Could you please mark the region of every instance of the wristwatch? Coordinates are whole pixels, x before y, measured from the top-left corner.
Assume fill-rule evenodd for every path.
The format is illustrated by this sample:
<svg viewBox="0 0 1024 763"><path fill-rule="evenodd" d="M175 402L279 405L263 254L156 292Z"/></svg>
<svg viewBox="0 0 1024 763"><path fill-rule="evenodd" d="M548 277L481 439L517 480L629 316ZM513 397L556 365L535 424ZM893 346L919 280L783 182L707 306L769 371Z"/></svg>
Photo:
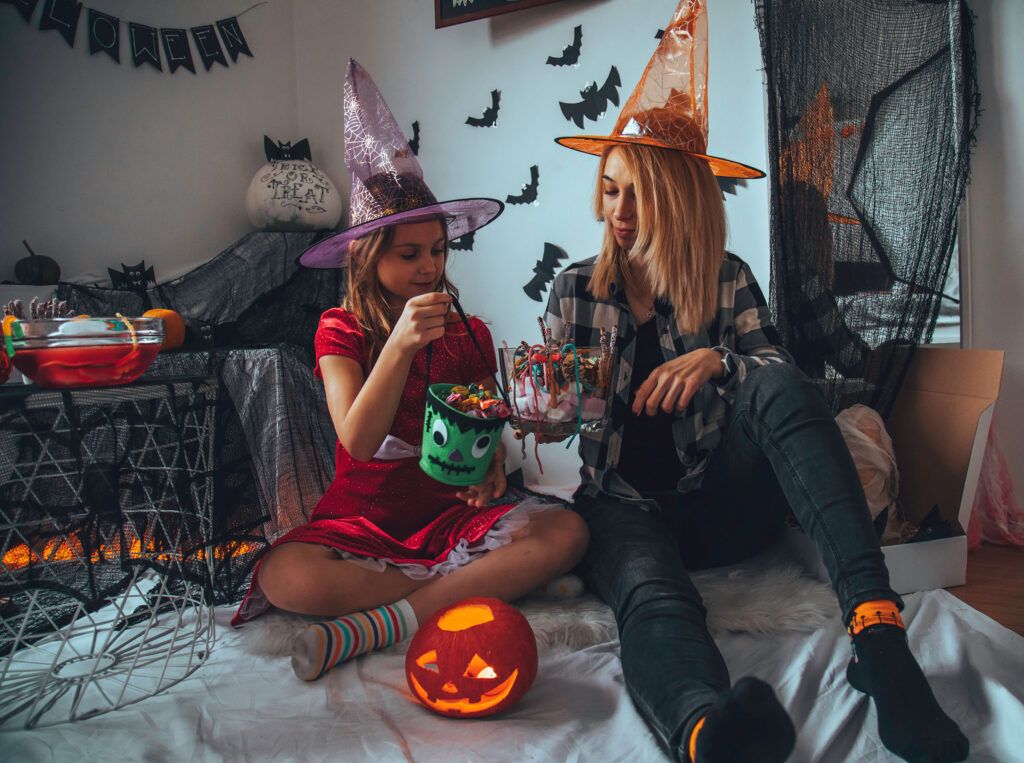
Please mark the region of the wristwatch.
<svg viewBox="0 0 1024 763"><path fill-rule="evenodd" d="M736 371L735 362L731 354L727 351L719 350L721 356L721 361L724 371L724 375L727 379Z"/></svg>

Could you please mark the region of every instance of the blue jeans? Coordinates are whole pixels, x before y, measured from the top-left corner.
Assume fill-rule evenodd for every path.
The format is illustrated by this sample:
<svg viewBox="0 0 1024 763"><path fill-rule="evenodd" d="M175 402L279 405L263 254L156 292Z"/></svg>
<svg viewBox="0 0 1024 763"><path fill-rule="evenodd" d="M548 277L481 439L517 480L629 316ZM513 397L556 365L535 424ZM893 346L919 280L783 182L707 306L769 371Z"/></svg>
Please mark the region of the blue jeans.
<svg viewBox="0 0 1024 763"><path fill-rule="evenodd" d="M708 706L731 685L727 667L706 626L706 610L686 571L735 563L761 551L777 539L790 509L820 550L847 623L856 605L879 598L903 603L892 588L856 469L832 414L814 385L793 365L774 364L754 369L740 386L720 444L712 456L701 487L693 493L656 496L660 509L650 511L605 494L594 498L577 494L575 507L589 525L591 540L581 571L590 590L612 607L618 623L624 679L633 701L671 757L683 760L691 730Z"/></svg>

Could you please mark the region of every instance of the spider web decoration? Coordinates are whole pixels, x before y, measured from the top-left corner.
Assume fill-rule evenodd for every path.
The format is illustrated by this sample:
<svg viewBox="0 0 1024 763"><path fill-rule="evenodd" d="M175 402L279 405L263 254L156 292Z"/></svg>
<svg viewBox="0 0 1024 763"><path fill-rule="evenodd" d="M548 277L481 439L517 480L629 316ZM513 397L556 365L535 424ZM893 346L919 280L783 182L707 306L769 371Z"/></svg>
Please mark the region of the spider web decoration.
<svg viewBox="0 0 1024 763"><path fill-rule="evenodd" d="M4 479L0 497L0 608L0 728L45 726L85 718L143 699L183 679L203 662L213 644L211 554L217 386L216 382L138 385L130 388L8 395L0 419L0 475Z"/></svg>
<svg viewBox="0 0 1024 763"><path fill-rule="evenodd" d="M978 109L972 15L965 1L865 4L856 0L754 0L767 81L771 194L771 302L782 341L804 371L819 381L834 410L860 402L888 415L917 344L930 342L940 311L958 312L956 300L942 298L956 237L958 208L966 186Z"/></svg>

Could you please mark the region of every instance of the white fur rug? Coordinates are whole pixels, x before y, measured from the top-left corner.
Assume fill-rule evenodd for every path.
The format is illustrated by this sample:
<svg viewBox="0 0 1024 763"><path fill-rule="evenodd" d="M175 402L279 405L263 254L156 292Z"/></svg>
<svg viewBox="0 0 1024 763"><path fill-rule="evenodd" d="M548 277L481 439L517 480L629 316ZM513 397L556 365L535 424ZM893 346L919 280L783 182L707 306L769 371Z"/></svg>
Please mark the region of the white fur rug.
<svg viewBox="0 0 1024 763"><path fill-rule="evenodd" d="M838 603L830 586L805 566L789 545L782 543L760 555L736 565L690 573L708 611L708 628L713 635L742 631L757 634L815 631L840 615ZM541 654L560 646L577 649L617 638L617 628L611 609L588 592L579 597L559 600L529 596L515 603L532 625ZM288 656L294 637L317 618L271 611L239 629L241 640L248 651L269 656ZM407 641L392 648L404 653Z"/></svg>

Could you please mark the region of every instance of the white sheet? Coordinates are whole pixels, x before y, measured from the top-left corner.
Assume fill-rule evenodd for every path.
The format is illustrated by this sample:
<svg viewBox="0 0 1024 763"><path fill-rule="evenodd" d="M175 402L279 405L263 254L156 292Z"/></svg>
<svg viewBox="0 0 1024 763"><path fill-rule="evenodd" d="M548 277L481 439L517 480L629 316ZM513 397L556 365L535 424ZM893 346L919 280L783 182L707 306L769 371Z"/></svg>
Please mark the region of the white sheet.
<svg viewBox="0 0 1024 763"><path fill-rule="evenodd" d="M0 734L0 758L13 761L221 761L529 761L661 761L666 760L625 694L615 641L574 651L558 649L542 655L537 681L520 704L504 715L478 722L437 717L412 700L403 675L404 656L395 650L374 654L335 670L316 683L306 685L294 677L286 659L267 659L245 650L243 635L227 626L232 608L218 610L218 641L207 664L168 691L128 707L78 723ZM904 613L912 643L943 707L959 722L972 744L971 761L1021 761L1024 733L1024 639L967 606L943 590L909 595ZM847 638L838 621L814 633L770 637L733 634L718 639L734 680L751 673L773 684L799 730L793 761L895 761L877 739L875 712L867 697L847 686L844 670L850 654Z"/></svg>

